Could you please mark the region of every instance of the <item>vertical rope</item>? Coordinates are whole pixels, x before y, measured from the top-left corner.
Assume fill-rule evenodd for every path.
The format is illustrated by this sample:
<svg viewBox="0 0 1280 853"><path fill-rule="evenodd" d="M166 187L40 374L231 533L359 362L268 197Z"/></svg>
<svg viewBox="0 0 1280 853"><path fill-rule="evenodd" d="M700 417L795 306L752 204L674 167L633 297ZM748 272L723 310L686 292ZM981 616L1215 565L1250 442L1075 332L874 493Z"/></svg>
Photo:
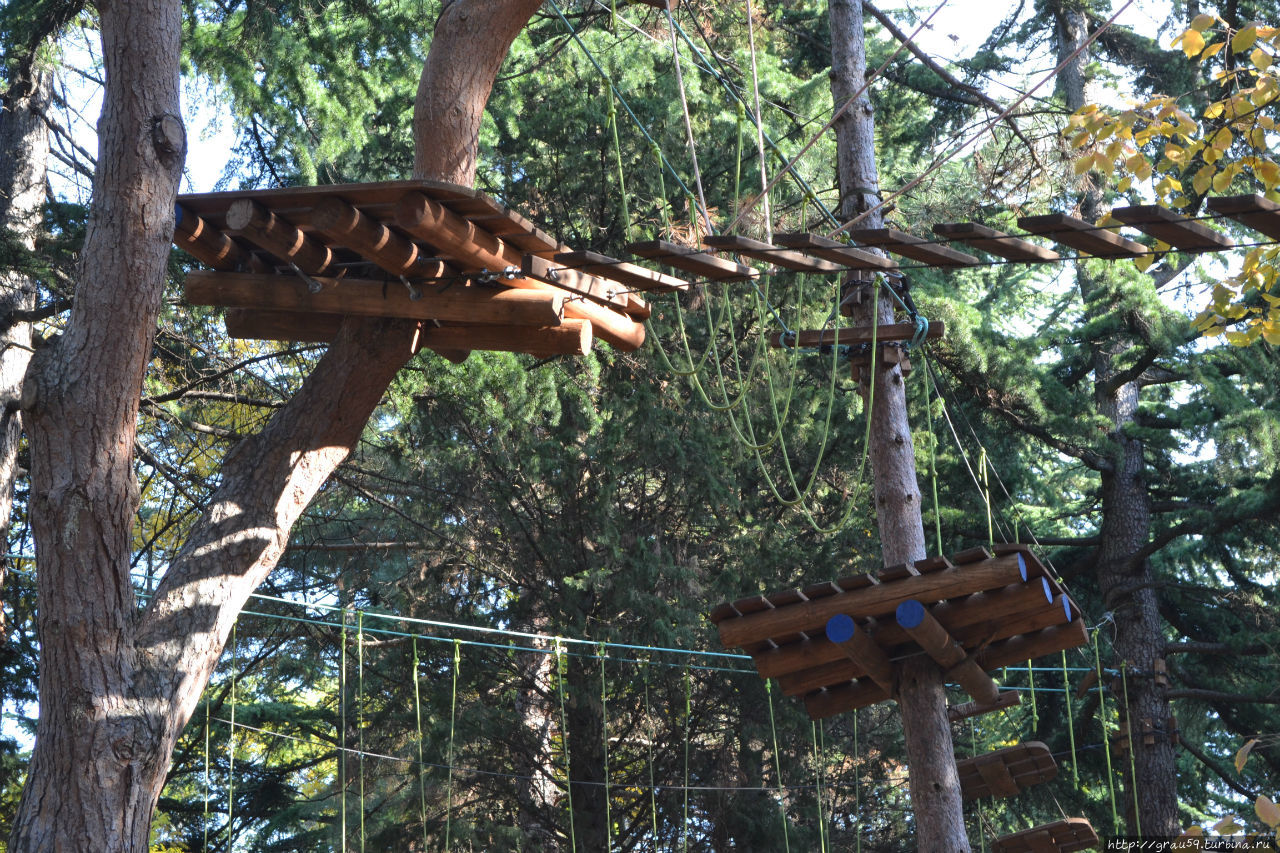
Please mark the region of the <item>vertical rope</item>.
<svg viewBox="0 0 1280 853"><path fill-rule="evenodd" d="M561 637L556 637L554 641L558 692L561 715L561 741L565 772L565 786L567 798L571 847L572 853L576 853L576 834L574 822L574 810L571 774L571 768L565 692L565 663Z"/></svg>
<svg viewBox="0 0 1280 853"><path fill-rule="evenodd" d="M683 774L683 796L682 849L687 853L688 849L689 805L689 752L691 732L691 686L689 669L687 663L684 668L685 705L684 710L684 751Z"/></svg>
<svg viewBox="0 0 1280 853"><path fill-rule="evenodd" d="M445 852L450 849L451 841L451 823L453 799L452 780L453 782L455 733L457 698L457 682L461 656L459 639L454 639L454 646L452 678L450 726L447 759L447 784Z"/></svg>
<svg viewBox="0 0 1280 853"><path fill-rule="evenodd" d="M770 205L766 155L764 145L761 107L754 35L753 9L751 0L746 0L746 6L750 55L750 62L754 100L754 122L756 129L757 150L762 193L761 203L766 233L765 241L772 243L772 221Z"/></svg>
<svg viewBox="0 0 1280 853"><path fill-rule="evenodd" d="M1114 785L1114 776L1111 759L1111 744L1107 725L1105 699L1103 684L1104 675L1100 662L1100 654L1098 644L1097 632L1095 630L1093 640L1093 648L1095 655L1095 665L1098 675L1099 717L1102 725L1104 754L1106 761L1107 780L1110 798L1110 804L1114 830L1116 834L1120 833Z"/></svg>
<svg viewBox="0 0 1280 853"><path fill-rule="evenodd" d="M1071 752L1073 782L1076 788L1079 789L1078 761L1076 751L1076 742L1074 732L1074 724L1071 703L1071 691L1065 650L1061 652L1062 658L1064 691Z"/></svg>
<svg viewBox="0 0 1280 853"><path fill-rule="evenodd" d="M618 176L620 204L625 238L627 242L632 242L632 232L631 219L625 181L625 174L618 130L616 104L613 96L612 89L610 89L608 109L608 122L611 128Z"/></svg>
<svg viewBox="0 0 1280 853"><path fill-rule="evenodd" d="M855 776L854 781L854 815L860 814L860 785L861 773L858 723L858 712L856 708L853 713L853 743ZM855 820L855 853L861 853L861 839L862 835L860 826Z"/></svg>
<svg viewBox="0 0 1280 853"><path fill-rule="evenodd" d="M226 832L227 836L227 848L231 850L233 843L233 825L235 746L236 693L238 675L237 670L237 630L238 624L233 624L231 640L231 673L229 727L229 754L227 820Z"/></svg>
<svg viewBox="0 0 1280 853"><path fill-rule="evenodd" d="M823 769L822 754L819 750L817 728L817 722L811 720L811 736L813 748L813 756L815 771L815 785L818 816L819 846L822 853L826 853L827 847L823 806Z"/></svg>
<svg viewBox="0 0 1280 853"><path fill-rule="evenodd" d="M944 555L940 516L940 505L938 491L938 478L936 448L937 442L934 431L932 413L932 393L931 366L926 355L922 355L925 365L925 380L924 384L925 406L930 453L930 479L931 483L937 552L939 556Z"/></svg>
<svg viewBox="0 0 1280 853"><path fill-rule="evenodd" d="M1032 733L1038 732L1038 710L1034 678L1034 671L1032 666L1032 662L1028 660L1027 665L1029 692L1031 701L1032 721Z"/></svg>
<svg viewBox="0 0 1280 853"><path fill-rule="evenodd" d="M672 45L673 61L682 110L683 121L686 132L688 146L690 153L696 188L700 205L698 210L704 218L707 233L714 233L707 208L686 92L681 67L681 57L677 40L673 15L668 4L666 11L666 16Z"/></svg>
<svg viewBox="0 0 1280 853"><path fill-rule="evenodd" d="M357 612L357 693L356 698L357 710L357 746L359 751L357 762L359 777L359 843L361 853L365 853L366 836L365 823L366 808L365 801L365 781L364 704L363 681L363 610Z"/></svg>
<svg viewBox="0 0 1280 853"><path fill-rule="evenodd" d="M347 682L346 661L348 612L345 606L342 610L342 624L340 637L339 712L340 721L339 751L340 815L340 840L342 853L347 852L347 764L348 756L346 747L347 727L347 709L346 694Z"/></svg>
<svg viewBox="0 0 1280 853"><path fill-rule="evenodd" d="M609 748L607 700L606 653L605 643L601 642L598 646L598 653L601 669L601 702L604 767L604 784L606 831L606 853L612 853L612 828L610 794Z"/></svg>
<svg viewBox="0 0 1280 853"><path fill-rule="evenodd" d="M205 703L204 748L204 782L205 786L203 810L203 850L209 850L209 821L211 793L210 732L210 703L206 694Z"/></svg>
<svg viewBox="0 0 1280 853"><path fill-rule="evenodd" d="M422 714L419 678L420 662L417 635L412 638L412 674L415 704L417 744L418 773L420 800L420 819L422 823L423 839L423 852L429 848L428 841L425 780L424 743L422 720Z"/></svg>
<svg viewBox="0 0 1280 853"><path fill-rule="evenodd" d="M987 453L984 446L980 450L980 469L982 488L986 512L989 546L994 547L993 523L991 498L989 486Z"/></svg>
<svg viewBox="0 0 1280 853"><path fill-rule="evenodd" d="M766 679L765 684L771 731L781 819L784 832L784 843L786 851L790 851L788 822L780 752L779 751L772 695L772 679Z"/></svg>
<svg viewBox="0 0 1280 853"><path fill-rule="evenodd" d="M644 691L644 705L645 717L649 733L647 748L647 757L649 780L650 806L651 810L653 843L656 850L658 842L658 813L656 801L656 794L653 746L657 736L656 723L651 713L650 696L650 676L649 661L645 661L643 673Z"/></svg>
<svg viewBox="0 0 1280 853"><path fill-rule="evenodd" d="M985 840L984 821L985 821L981 797L976 800L976 808L978 820L978 835L979 839L980 853L985 853ZM978 749L976 731L976 719L970 718L971 742L971 754L976 757L978 753Z"/></svg>
<svg viewBox="0 0 1280 853"><path fill-rule="evenodd" d="M1140 811L1136 770L1136 744L1133 738L1131 704L1127 684L1127 661L1121 662L1122 687L1125 705L1126 732L1129 747L1130 784L1134 808L1134 835L1141 835Z"/></svg>

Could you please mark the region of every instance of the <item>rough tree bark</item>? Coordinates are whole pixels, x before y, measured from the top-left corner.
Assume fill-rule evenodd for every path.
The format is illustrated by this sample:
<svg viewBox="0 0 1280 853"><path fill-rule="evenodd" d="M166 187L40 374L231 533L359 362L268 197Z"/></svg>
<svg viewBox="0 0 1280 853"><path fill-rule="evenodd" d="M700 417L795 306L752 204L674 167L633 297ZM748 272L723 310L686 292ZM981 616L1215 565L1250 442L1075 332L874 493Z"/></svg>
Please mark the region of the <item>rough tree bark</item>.
<svg viewBox="0 0 1280 853"><path fill-rule="evenodd" d="M910 785L918 849L930 853L967 853L970 849L965 829L963 807L941 670L931 659L917 655L898 664L896 697L901 709L910 776ZM875 373L869 458L873 469L875 502L885 565L921 560L927 555L922 522L920 493L915 471L913 443L907 416L904 381L899 366L880 359ZM838 172L842 204L841 213L845 221L870 211L853 229L881 227L881 216L874 208L880 201L874 143L874 111L865 91L836 124ZM866 69L862 6L858 0L831 0L829 7L832 37L831 86L835 105L839 108L865 85ZM871 302L865 295L852 311L855 324L864 326L894 321L893 302L883 293L874 317Z"/></svg>
<svg viewBox="0 0 1280 853"><path fill-rule="evenodd" d="M10 840L12 853L50 850L147 851L150 822L176 738L190 716L246 599L276 565L294 521L337 465L347 456L396 371L410 355L411 331L405 323L349 319L295 397L259 433L234 447L224 461L221 484L146 608L138 609L129 578L131 531L138 497L132 454L142 380L151 351L173 225L173 204L186 147L178 103L180 4L171 0L105 0L99 3L106 81L93 205L67 333L31 361L23 394L32 452L32 511L38 563L41 712L29 772ZM455 0L442 10L416 109L429 119L446 103L447 118L419 123L415 175L470 184L474 177L479 123L494 75L514 38L540 4L537 0Z"/></svg>
<svg viewBox="0 0 1280 853"><path fill-rule="evenodd" d="M1099 545L1093 557L1096 577L1105 608L1115 615L1114 663L1127 665L1128 695L1118 698L1137 734L1145 721L1162 731L1171 713L1168 697L1152 676L1156 659L1164 657L1165 637L1150 559L1140 557L1151 538L1151 497L1147 485L1143 442L1128 433L1138 413L1141 387L1138 380L1119 382L1116 363L1130 348L1143 343L1127 322L1108 337L1092 345L1092 359L1095 401L1099 413L1110 421L1108 462L1100 471L1102 520ZM1167 737L1157 737L1148 745L1138 733L1132 740L1134 775L1122 761L1131 795L1126 797L1129 831L1153 835L1178 835L1181 830L1177 804L1175 747ZM1062 2L1053 4L1057 50L1060 63L1081 47L1089 34L1086 14L1078 4ZM1087 90L1088 51L1081 51L1058 73L1057 90L1072 112L1090 101ZM1086 308L1085 323L1098 320L1115 308L1106 301L1106 283L1083 263L1077 267L1077 283ZM1099 218L1102 195L1098 181L1088 177L1080 201L1081 217L1091 222ZM1141 814L1133 812L1135 786Z"/></svg>

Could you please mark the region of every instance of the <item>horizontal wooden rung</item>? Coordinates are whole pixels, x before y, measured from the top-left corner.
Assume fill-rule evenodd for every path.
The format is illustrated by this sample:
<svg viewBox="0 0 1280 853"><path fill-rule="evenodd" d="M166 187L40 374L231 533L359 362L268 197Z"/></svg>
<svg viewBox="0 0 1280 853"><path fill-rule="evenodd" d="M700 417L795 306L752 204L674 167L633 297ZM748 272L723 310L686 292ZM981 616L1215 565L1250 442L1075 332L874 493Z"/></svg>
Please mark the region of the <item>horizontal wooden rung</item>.
<svg viewBox="0 0 1280 853"><path fill-rule="evenodd" d="M1061 256L1056 252L1047 248L977 223L976 222L934 224L933 231L938 235L949 239L962 241L975 248L1009 260L1029 262L1050 261L1058 260Z"/></svg>
<svg viewBox="0 0 1280 853"><path fill-rule="evenodd" d="M1020 218L1017 225L1031 234L1047 237L1085 254L1100 257L1136 257L1147 253L1147 247L1106 229L1062 213L1055 213Z"/></svg>
<svg viewBox="0 0 1280 853"><path fill-rule="evenodd" d="M546 259L533 254L524 254L522 260L521 272L525 276L554 285L559 288L585 297L597 303L621 310L627 306L626 287L618 282L587 273L581 270L561 267Z"/></svg>
<svg viewBox="0 0 1280 853"><path fill-rule="evenodd" d="M1066 853L1095 848L1099 842L1096 832L1085 818L1069 818L1064 820L1035 827L995 839L992 845L992 853L1047 853L1051 851Z"/></svg>
<svg viewBox="0 0 1280 853"><path fill-rule="evenodd" d="M748 280L758 276L758 272L750 267L722 258L693 250L662 240L652 240L633 243L627 246L628 250L640 257L648 258L707 279L719 281L733 281Z"/></svg>
<svg viewBox="0 0 1280 853"><path fill-rule="evenodd" d="M1192 252L1212 251L1234 247L1234 242L1225 235L1215 231L1201 223L1190 220L1158 204L1113 208L1112 216L1116 219L1179 249Z"/></svg>
<svg viewBox="0 0 1280 853"><path fill-rule="evenodd" d="M634 289L655 292L668 292L688 289L689 284L682 279L590 251L558 252L552 259L568 268L580 270L616 280Z"/></svg>
<svg viewBox="0 0 1280 853"><path fill-rule="evenodd" d="M772 245L768 243L739 235L709 235L702 240L705 246L721 251L731 251L794 271L827 273L840 271L844 268L836 263L819 258L806 255L800 252Z"/></svg>
<svg viewBox="0 0 1280 853"><path fill-rule="evenodd" d="M964 799L973 799L992 796L1011 796L1026 788L1049 781L1057 776L1058 768L1048 747L1040 741L1029 741L957 761L957 770Z"/></svg>
<svg viewBox="0 0 1280 853"><path fill-rule="evenodd" d="M1208 198L1206 207L1212 212L1232 219L1275 240L1280 240L1280 205L1260 194Z"/></svg>
<svg viewBox="0 0 1280 853"><path fill-rule="evenodd" d="M1021 704L1018 691L1006 691L999 694L995 703L987 704L969 702L948 706L947 714L949 722L957 722L971 717L983 715Z"/></svg>
<svg viewBox="0 0 1280 853"><path fill-rule="evenodd" d="M978 258L933 241L929 241L891 228L879 228L854 232L853 237L863 243L877 246L889 252L927 264L950 267L976 265L980 263Z"/></svg>
<svg viewBox="0 0 1280 853"><path fill-rule="evenodd" d="M804 249L807 253L839 264L848 270L890 270L897 269L898 265L894 260L886 256L854 247L823 236L806 232L775 234L774 239L778 244L789 248Z"/></svg>
<svg viewBox="0 0 1280 853"><path fill-rule="evenodd" d="M817 330L805 330L789 333L781 332L773 335L768 339L772 348L792 347L807 348L834 345L847 345L870 344L872 340L872 327L855 327L851 328ZM913 339L916 333L916 325L908 323L902 324L884 324L875 328L875 341L880 342L904 341ZM941 321L929 322L926 339L939 339L945 334L945 323Z"/></svg>

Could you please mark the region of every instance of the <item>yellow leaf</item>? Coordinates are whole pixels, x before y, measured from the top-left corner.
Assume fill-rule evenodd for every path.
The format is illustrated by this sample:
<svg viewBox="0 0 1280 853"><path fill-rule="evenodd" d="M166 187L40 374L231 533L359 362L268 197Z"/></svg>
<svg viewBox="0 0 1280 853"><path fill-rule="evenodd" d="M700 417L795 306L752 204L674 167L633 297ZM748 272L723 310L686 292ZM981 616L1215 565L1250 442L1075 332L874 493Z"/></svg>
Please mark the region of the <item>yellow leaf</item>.
<svg viewBox="0 0 1280 853"><path fill-rule="evenodd" d="M1213 830L1220 835L1232 835L1241 831L1243 827L1237 824L1233 815L1228 815L1213 825ZM1237 345L1233 339L1232 341L1233 336L1245 337L1244 333L1231 332L1227 332L1227 337L1230 342Z"/></svg>
<svg viewBox="0 0 1280 853"><path fill-rule="evenodd" d="M1262 71L1266 71L1271 65L1273 58L1270 54L1260 48L1255 48L1250 55L1250 60L1255 67Z"/></svg>
<svg viewBox="0 0 1280 853"><path fill-rule="evenodd" d="M1117 191L1123 193L1131 189L1133 182L1132 176L1126 176L1117 184Z"/></svg>
<svg viewBox="0 0 1280 853"><path fill-rule="evenodd" d="M1211 58L1223 49L1227 43L1224 42L1215 42L1207 47L1203 52L1201 56L1202 60Z"/></svg>
<svg viewBox="0 0 1280 853"><path fill-rule="evenodd" d="M1231 49L1233 53L1238 53L1253 47L1257 39L1257 31L1255 25L1246 25L1238 30L1231 38Z"/></svg>
<svg viewBox="0 0 1280 853"><path fill-rule="evenodd" d="M1224 170L1213 177L1212 184L1214 191L1220 193L1225 191L1230 185L1234 176L1232 170Z"/></svg>
<svg viewBox="0 0 1280 853"><path fill-rule="evenodd" d="M1086 155L1076 159L1073 165L1073 171L1075 175L1082 175L1090 170L1092 167L1094 159L1092 155Z"/></svg>
<svg viewBox="0 0 1280 853"><path fill-rule="evenodd" d="M1237 751L1234 761L1235 768L1237 772L1241 772L1245 764L1252 749L1259 741L1255 738L1251 738Z"/></svg>
<svg viewBox="0 0 1280 853"><path fill-rule="evenodd" d="M1214 24L1216 16L1205 13L1200 13L1190 23L1190 29L1199 33L1204 31Z"/></svg>
<svg viewBox="0 0 1280 853"><path fill-rule="evenodd" d="M1212 143L1212 147L1225 152L1230 146L1234 140L1234 136L1229 128L1224 127L1215 134Z"/></svg>
<svg viewBox="0 0 1280 853"><path fill-rule="evenodd" d="M1145 254L1134 258L1135 267L1141 272L1144 272L1151 267L1155 260L1155 256L1151 254Z"/></svg>
<svg viewBox="0 0 1280 853"><path fill-rule="evenodd" d="M1209 164L1201 168L1195 175L1192 182L1196 193L1203 196L1208 190L1211 184L1215 170L1215 165Z"/></svg>
<svg viewBox="0 0 1280 853"><path fill-rule="evenodd" d="M1254 127L1248 133L1248 139L1250 144L1255 148L1265 150L1267 147L1266 133L1264 129L1260 127Z"/></svg>
<svg viewBox="0 0 1280 853"><path fill-rule="evenodd" d="M1270 160L1266 160L1258 163L1254 168L1254 172L1263 183L1268 190L1271 190L1280 184L1280 165Z"/></svg>
<svg viewBox="0 0 1280 853"><path fill-rule="evenodd" d="M1280 825L1280 809L1264 796L1260 796L1255 808L1260 818L1274 829ZM1262 324L1262 337L1269 344L1273 346L1280 345L1280 323L1267 321ZM1269 809L1264 816L1264 802Z"/></svg>
<svg viewBox="0 0 1280 853"><path fill-rule="evenodd" d="M1205 41L1200 32L1194 29L1188 29L1181 37L1181 47L1188 58L1193 58L1199 54L1205 46Z"/></svg>

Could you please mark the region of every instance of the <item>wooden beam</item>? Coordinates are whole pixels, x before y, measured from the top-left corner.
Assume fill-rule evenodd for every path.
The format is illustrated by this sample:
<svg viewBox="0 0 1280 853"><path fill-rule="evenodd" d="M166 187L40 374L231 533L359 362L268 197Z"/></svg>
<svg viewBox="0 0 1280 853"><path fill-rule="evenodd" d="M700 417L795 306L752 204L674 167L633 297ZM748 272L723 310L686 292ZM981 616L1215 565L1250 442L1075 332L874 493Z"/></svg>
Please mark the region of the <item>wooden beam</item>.
<svg viewBox="0 0 1280 853"><path fill-rule="evenodd" d="M836 263L847 269L854 270L892 270L898 268L898 264L890 258L836 241L823 236L805 232L799 233L775 234L774 239L778 244L789 248L802 249L808 253Z"/></svg>
<svg viewBox="0 0 1280 853"><path fill-rule="evenodd" d="M266 266L227 235L213 227L208 221L179 204L175 206L175 224L174 243L194 257L203 264L216 270L231 271L241 270L266 271Z"/></svg>
<svg viewBox="0 0 1280 853"><path fill-rule="evenodd" d="M868 679L815 692L803 697L806 710L811 719L818 720L859 708L891 700L889 693Z"/></svg>
<svg viewBox="0 0 1280 853"><path fill-rule="evenodd" d="M688 289L689 284L681 279L590 251L558 252L552 259L567 267L580 270L616 280L633 289L656 292L668 292Z"/></svg>
<svg viewBox="0 0 1280 853"><path fill-rule="evenodd" d="M1018 226L1032 234L1047 237L1085 254L1100 257L1134 257L1146 254L1149 250L1141 244L1074 217L1058 213L1019 218Z"/></svg>
<svg viewBox="0 0 1280 853"><path fill-rule="evenodd" d="M226 221L229 231L252 242L281 260L293 264L308 275L319 275L325 273L334 261L332 252L328 247L305 234L291 223L251 199L246 198L233 201L227 210Z"/></svg>
<svg viewBox="0 0 1280 853"><path fill-rule="evenodd" d="M893 666L883 650L873 638L864 630L860 630L851 618L844 614L837 614L828 620L825 630L826 637L866 673L876 685L892 695L894 687Z"/></svg>
<svg viewBox="0 0 1280 853"><path fill-rule="evenodd" d="M1206 206L1213 213L1228 217L1274 240L1280 240L1280 205L1261 195L1254 194L1223 197L1212 197L1207 199Z"/></svg>
<svg viewBox="0 0 1280 853"><path fill-rule="evenodd" d="M417 244L393 231L380 221L365 214L344 200L335 196L329 196L320 200L312 210L310 220L313 228L337 243L347 246L392 275L427 279L444 277L457 273L441 261L428 257Z"/></svg>
<svg viewBox="0 0 1280 853"><path fill-rule="evenodd" d="M1067 625L1047 628L1033 634L1023 634L999 643L994 643L978 653L979 666L988 671L1002 667L1020 663L1053 653L1083 645L1088 642L1087 630L1083 619L1076 619Z"/></svg>
<svg viewBox="0 0 1280 853"><path fill-rule="evenodd" d="M321 288L315 293L298 276L227 273L195 271L188 274L184 286L184 297L192 304L296 312L435 320L444 322L541 327L559 325L565 312L564 298L557 293L459 285L423 288L416 300L402 283L359 279L312 278Z"/></svg>
<svg viewBox="0 0 1280 853"><path fill-rule="evenodd" d="M995 839L992 846L992 853L1066 853L1095 848L1099 843L1098 835L1085 818L1069 818L1064 820L1035 827Z"/></svg>
<svg viewBox="0 0 1280 853"><path fill-rule="evenodd" d="M758 272L750 267L722 258L699 252L662 240L652 240L632 243L627 246L627 250L638 256L647 258L710 280L719 281L735 281L748 280L758 277Z"/></svg>
<svg viewBox="0 0 1280 853"><path fill-rule="evenodd" d="M879 228L856 231L857 240L863 243L876 246L892 253L931 265L945 267L954 267L976 265L980 263L978 258L943 245L930 241L890 228Z"/></svg>
<svg viewBox="0 0 1280 853"><path fill-rule="evenodd" d="M344 316L337 314L308 313L238 308L232 308L225 312L224 321L228 337L239 339L270 340L309 343L328 343L336 336Z"/></svg>
<svg viewBox="0 0 1280 853"><path fill-rule="evenodd" d="M1015 691L1001 692L996 702L989 704L970 702L953 705L948 707L948 721L955 722L972 717L990 713L1020 704L1020 694Z"/></svg>
<svg viewBox="0 0 1280 853"><path fill-rule="evenodd" d="M941 602L933 608L933 614L951 633L959 633L985 623L1015 619L1028 612L1044 610L1053 600L1046 579L1038 578L1025 583L1021 582L996 590L980 592L962 599ZM841 660L843 653L824 637L786 645L757 653L752 660L763 678L779 677L812 667ZM906 632L893 623L880 625L879 636L889 648L907 640Z"/></svg>
<svg viewBox="0 0 1280 853"><path fill-rule="evenodd" d="M1029 741L957 761L957 770L965 800L993 796L1011 796L1026 788L1052 780L1058 773L1058 767L1048 747L1040 741Z"/></svg>
<svg viewBox="0 0 1280 853"><path fill-rule="evenodd" d="M624 311L628 303L625 287L618 282L590 274L580 270L566 268L558 266L544 258L527 253L522 256L521 267L522 274L584 297L596 303Z"/></svg>
<svg viewBox="0 0 1280 853"><path fill-rule="evenodd" d="M842 267L835 263L739 235L707 235L702 241L705 246L721 251L731 251L794 271L828 273L841 271Z"/></svg>
<svg viewBox="0 0 1280 853"><path fill-rule="evenodd" d="M978 249L1010 260L1028 262L1053 261L1060 258L1058 252L977 223L976 222L935 224L932 229L938 235L949 239L962 241Z"/></svg>
<svg viewBox="0 0 1280 853"><path fill-rule="evenodd" d="M920 601L908 600L900 603L896 611L896 621L944 671L945 678L955 680L977 703L990 704L996 700L999 690L995 682L966 654L965 650L929 612Z"/></svg>
<svg viewBox="0 0 1280 853"><path fill-rule="evenodd" d="M1192 252L1215 251L1234 247L1234 242L1226 236L1209 228L1202 223L1193 221L1167 208L1157 205L1141 205L1112 209L1112 216L1116 219L1179 249Z"/></svg>
<svg viewBox="0 0 1280 853"><path fill-rule="evenodd" d="M512 287L557 292L554 286L518 274L524 254L484 231L420 192L410 192L401 197L397 204L396 221L399 227L451 257L465 270L488 270L500 273L510 267L517 271L514 278L504 279L503 283ZM591 321L595 335L621 351L634 351L644 343L645 327L622 313L584 300L577 300L565 305L565 317Z"/></svg>
<svg viewBox="0 0 1280 853"><path fill-rule="evenodd" d="M910 577L903 580L831 596L723 621L718 626L722 645L736 647L778 636L821 629L832 615L844 613L856 619L885 615L892 612L900 601L910 598L931 602L947 598L954 598L1027 580L1027 566L1019 553L967 565Z"/></svg>
<svg viewBox="0 0 1280 853"><path fill-rule="evenodd" d="M868 344L872 342L871 327L855 327L851 328L816 330L803 330L789 333L781 332L771 335L768 341L772 348L793 347L808 348L835 345L845 345ZM877 327L875 338L877 342L906 341L914 338L916 331L916 325L908 323L886 324ZM926 339L940 339L945 333L945 323L942 321L930 322L926 335Z"/></svg>

